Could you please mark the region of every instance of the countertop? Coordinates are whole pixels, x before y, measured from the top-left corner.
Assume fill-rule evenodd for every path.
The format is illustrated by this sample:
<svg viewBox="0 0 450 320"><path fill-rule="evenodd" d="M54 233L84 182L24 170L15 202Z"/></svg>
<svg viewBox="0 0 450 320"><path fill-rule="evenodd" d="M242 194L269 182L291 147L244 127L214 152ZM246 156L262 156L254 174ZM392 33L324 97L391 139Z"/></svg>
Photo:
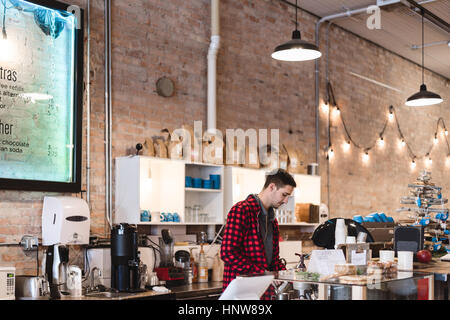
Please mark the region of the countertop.
<svg viewBox="0 0 450 320"><path fill-rule="evenodd" d="M424 263L414 262L414 271L425 272L426 272L437 274L444 275L446 276L450 274L450 262L441 261L438 259L434 259L428 263Z"/></svg>
<svg viewBox="0 0 450 320"><path fill-rule="evenodd" d="M169 300L178 299L211 299L218 298L222 289L222 282L210 282L206 283L195 283L188 285L184 285L170 288L170 293L165 293L157 292L152 290L148 290L144 292L130 293L112 293L110 297L94 295L96 296L89 296L89 295L80 297L62 296L60 300L80 300L84 301L95 300L128 300L161 299Z"/></svg>

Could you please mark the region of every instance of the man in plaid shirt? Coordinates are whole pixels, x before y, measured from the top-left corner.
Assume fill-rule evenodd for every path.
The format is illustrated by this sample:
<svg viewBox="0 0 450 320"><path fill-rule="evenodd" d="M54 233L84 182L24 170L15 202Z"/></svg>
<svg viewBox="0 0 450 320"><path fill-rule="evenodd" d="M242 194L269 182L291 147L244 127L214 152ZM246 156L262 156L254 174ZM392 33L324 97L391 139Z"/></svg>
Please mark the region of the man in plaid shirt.
<svg viewBox="0 0 450 320"><path fill-rule="evenodd" d="M265 184L262 191L257 195L249 195L246 200L241 201L234 205L229 212L221 246L221 258L224 262L223 291L231 281L240 275L257 274L263 274L267 271L274 271L285 270L285 266L281 263L279 255L279 229L274 210L287 202L296 185L294 178L283 169L277 169L267 175ZM261 299L270 299L274 292L274 288L270 286Z"/></svg>

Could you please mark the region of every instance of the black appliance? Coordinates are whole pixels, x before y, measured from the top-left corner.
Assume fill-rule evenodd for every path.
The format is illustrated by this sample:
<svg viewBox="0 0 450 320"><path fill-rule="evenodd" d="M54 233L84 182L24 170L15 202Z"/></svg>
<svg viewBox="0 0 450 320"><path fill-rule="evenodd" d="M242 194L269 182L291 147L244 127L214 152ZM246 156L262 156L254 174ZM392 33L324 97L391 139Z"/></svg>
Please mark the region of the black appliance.
<svg viewBox="0 0 450 320"><path fill-rule="evenodd" d="M424 226L399 226L394 228L394 249L396 253L399 251L411 251L416 253L424 248Z"/></svg>
<svg viewBox="0 0 450 320"><path fill-rule="evenodd" d="M334 249L335 243L335 234L336 222L338 218L334 218L327 221L316 228L312 236L313 243L317 246L322 247L329 249ZM357 237L360 232L363 232L367 234L366 242L375 242L370 232L363 226L359 223L353 220L349 219L345 219L345 223L347 227L348 236L353 236Z"/></svg>
<svg viewBox="0 0 450 320"><path fill-rule="evenodd" d="M140 282L139 267L140 261L138 249L138 235L136 227L125 223L114 225L111 231L111 287L120 292L134 292L141 291L139 280Z"/></svg>

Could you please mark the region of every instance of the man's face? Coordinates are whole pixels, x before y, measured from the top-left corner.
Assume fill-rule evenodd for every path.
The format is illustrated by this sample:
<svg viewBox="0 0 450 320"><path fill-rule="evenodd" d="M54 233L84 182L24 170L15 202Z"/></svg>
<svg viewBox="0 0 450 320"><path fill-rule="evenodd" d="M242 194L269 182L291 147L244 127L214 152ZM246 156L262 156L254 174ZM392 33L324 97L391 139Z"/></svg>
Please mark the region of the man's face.
<svg viewBox="0 0 450 320"><path fill-rule="evenodd" d="M269 187L271 198L271 206L276 209L280 207L282 205L287 203L294 189L294 187L289 185L285 185L285 186L278 189L276 185L273 182Z"/></svg>

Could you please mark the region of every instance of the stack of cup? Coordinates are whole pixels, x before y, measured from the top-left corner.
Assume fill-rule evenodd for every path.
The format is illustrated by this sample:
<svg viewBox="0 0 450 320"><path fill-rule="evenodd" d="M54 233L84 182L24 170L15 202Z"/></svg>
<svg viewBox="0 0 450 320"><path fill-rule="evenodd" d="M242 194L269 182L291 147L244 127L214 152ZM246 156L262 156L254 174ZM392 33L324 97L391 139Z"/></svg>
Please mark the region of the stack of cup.
<svg viewBox="0 0 450 320"><path fill-rule="evenodd" d="M379 252L380 262L386 263L387 262L394 262L395 252L396 251L390 250L380 250Z"/></svg>
<svg viewBox="0 0 450 320"><path fill-rule="evenodd" d="M410 251L398 251L398 268L399 270L412 271L413 269L413 264L414 252Z"/></svg>

